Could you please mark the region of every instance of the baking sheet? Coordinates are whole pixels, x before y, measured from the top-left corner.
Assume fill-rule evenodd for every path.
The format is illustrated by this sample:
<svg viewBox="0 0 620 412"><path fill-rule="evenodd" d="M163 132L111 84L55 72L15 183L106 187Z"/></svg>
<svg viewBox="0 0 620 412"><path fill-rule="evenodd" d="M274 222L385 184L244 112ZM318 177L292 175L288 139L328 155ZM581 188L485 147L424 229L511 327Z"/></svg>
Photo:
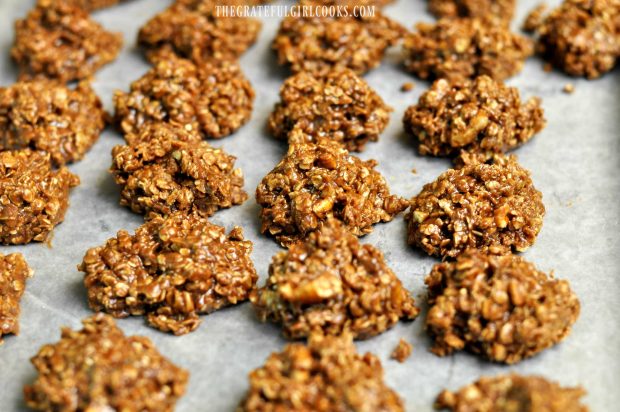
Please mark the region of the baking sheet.
<svg viewBox="0 0 620 412"><path fill-rule="evenodd" d="M619 69L594 82L569 78L557 72L544 73L540 59L530 59L522 73L508 82L520 88L523 96L541 95L549 125L528 144L516 151L522 164L531 169L536 187L543 192L547 212L542 230L535 245L523 255L545 270L555 269L556 276L568 279L582 302L582 314L565 342L513 367L494 365L467 353L439 359L428 351L430 342L422 330L425 313L423 279L436 261L407 246L402 215L390 223L376 226L374 233L362 239L382 249L390 266L413 292L424 311L414 323L400 323L393 329L368 341L358 342L358 350L375 352L383 362L386 380L406 401L407 411L431 411L434 398L442 388L455 389L485 375L513 372L543 375L567 385L582 384L589 393L585 400L593 411L613 411L620 403L620 357L620 298L620 209L617 203L620 192L620 123ZM108 128L84 160L70 167L83 181L71 194L71 204L64 223L56 228L51 248L43 244L0 248L0 253L22 252L35 272L22 299L21 336L6 338L0 349L0 411L25 411L21 388L36 377L29 360L42 344L58 341L61 325L80 328L80 320L92 314L88 307L80 273L76 269L88 247L100 245L121 229L134 230L143 218L118 205L119 192L107 170L111 161L110 150L123 141L116 131ZM247 374L286 343L276 326L258 323L248 303L203 316L203 324L193 333L178 338L147 327L142 317L118 321L125 333L150 336L162 353L191 372L187 394L179 401L177 411L233 411L247 389ZM362 158L376 158L394 193L410 197L451 165L447 160L420 157L402 130L401 118L406 107L414 102L429 85L404 72L398 64L399 50L393 50L381 67L366 75L366 79L394 109L390 123L378 143L368 145ZM244 55L240 63L258 93L252 120L236 134L215 143L236 156L245 174L245 189L252 195L260 179L275 165L287 148L269 136L264 127L287 71L278 67L269 45L277 29L279 18L263 18L264 26L257 44ZM162 0L137 0L94 14L107 29L123 32L126 44L119 59L99 72L94 85L109 111L114 89L125 89L149 68L134 44L137 30L145 21L170 3ZM262 286L272 254L279 250L275 243L259 234L258 208L253 197L243 205L217 213L211 220L230 229L233 224L241 225L255 245L253 255ZM8 52L13 36L12 22L25 14L35 1L0 0L0 84L9 85L17 77ZM424 0L398 0L384 11L408 27L419 21L432 21ZM389 359L389 355L401 337L414 344L413 355L403 365ZM515 28L538 0L519 1ZM399 87L408 80L417 83L413 92L403 93ZM568 81L576 86L572 96L561 91Z"/></svg>

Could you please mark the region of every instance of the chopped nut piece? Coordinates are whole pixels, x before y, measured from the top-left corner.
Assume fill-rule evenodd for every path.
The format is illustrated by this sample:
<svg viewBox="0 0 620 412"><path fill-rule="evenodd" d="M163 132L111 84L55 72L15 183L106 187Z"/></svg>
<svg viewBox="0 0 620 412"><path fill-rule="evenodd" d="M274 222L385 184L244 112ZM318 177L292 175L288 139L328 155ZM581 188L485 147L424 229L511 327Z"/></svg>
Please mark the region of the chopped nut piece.
<svg viewBox="0 0 620 412"><path fill-rule="evenodd" d="M101 314L83 320L83 329L77 332L63 327L60 342L46 345L31 360L39 375L32 385L25 386L24 391L26 403L30 408L41 411L113 411L172 412L177 400L184 394L189 375L187 371L176 366L160 354L149 338L140 336L126 337L111 317Z"/></svg>
<svg viewBox="0 0 620 412"><path fill-rule="evenodd" d="M168 55L167 59L160 61L141 78L133 82L129 93L118 92L113 96L116 110L115 118L124 133L138 133L145 124L153 122L170 122L183 126L186 130L195 131L207 138L221 138L233 133L250 119L254 100L254 90L236 63L225 61L217 63L204 63L198 66L187 60Z"/></svg>
<svg viewBox="0 0 620 412"><path fill-rule="evenodd" d="M29 149L0 152L0 223L0 244L24 244L34 241L42 242L47 240L49 235L55 226L63 221L68 204L69 190L79 184L79 178L64 167L53 171L49 155L42 152L35 152Z"/></svg>
<svg viewBox="0 0 620 412"><path fill-rule="evenodd" d="M7 88L0 88L0 140L2 149L14 149L29 148L50 153L53 163L58 166L82 159L86 153L97 140L105 125L105 114L101 102L88 83L80 82L73 90L57 82L42 79L38 80L19 82Z"/></svg>
<svg viewBox="0 0 620 412"><path fill-rule="evenodd" d="M22 254L18 253L6 255L0 254L0 345L3 341L3 335L13 334L18 336L19 332L20 301L26 286L26 280L33 275L33 271L28 265Z"/></svg>
<svg viewBox="0 0 620 412"><path fill-rule="evenodd" d="M488 157L495 153L503 153L525 143L544 127L545 121L539 98L532 98L522 105L518 90L483 75L472 81L466 80L450 82L445 79L436 80L429 90L422 95L417 104L408 108L403 119L405 130L417 140L419 153L423 155L442 156L456 156L463 150Z"/></svg>
<svg viewBox="0 0 620 412"><path fill-rule="evenodd" d="M516 0L429 0L429 11L438 18L445 17L469 17L480 18L484 17L495 18L502 20L508 24L514 15Z"/></svg>
<svg viewBox="0 0 620 412"><path fill-rule="evenodd" d="M405 62L406 69L423 79L431 79L446 78L454 80L486 75L496 80L503 80L520 72L527 57L533 55L533 45L530 39L513 33L500 21L490 19L468 18L449 19L444 17L435 24L420 23L416 26L417 30L405 38L404 47L408 56Z"/></svg>
<svg viewBox="0 0 620 412"><path fill-rule="evenodd" d="M581 403L580 398L585 395L585 390L580 387L562 387L554 382L538 376L523 376L512 374L493 377L483 377L472 384L462 388L457 392L452 392L445 390L438 396L435 406L438 409L448 409L455 412L502 412L515 411L560 412L588 412L589 408Z"/></svg>
<svg viewBox="0 0 620 412"><path fill-rule="evenodd" d="M565 0L561 5L544 18L538 15L543 13L538 9L534 9L526 24L528 30L536 32L537 36L536 51L556 67L573 76L583 76L590 79L596 78L613 69L620 54L620 0Z"/></svg>
<svg viewBox="0 0 620 412"><path fill-rule="evenodd" d="M308 141L333 140L343 144L350 151L362 151L368 141L376 141L389 122L389 114L392 110L364 80L348 69L334 69L321 76L317 76L304 72L299 73L287 79L280 90L281 101L277 104L268 121L269 130L279 139L288 139L289 143L302 143Z"/></svg>
<svg viewBox="0 0 620 412"><path fill-rule="evenodd" d="M180 56L191 60L200 65L206 62L226 60L233 60L241 56L256 40L261 28L261 22L257 19L239 16L227 16L218 14L216 6L224 4L239 5L239 3L258 3L249 1L240 2L205 0L176 0L170 7L150 20L139 30L138 43L147 50L147 57L154 61L159 60L162 56L160 52L164 51L164 56L170 52L174 52Z"/></svg>
<svg viewBox="0 0 620 412"><path fill-rule="evenodd" d="M25 19L15 21L15 42L11 52L12 57L20 68L21 76L25 78L40 76L58 79L63 82L85 79L92 76L98 69L114 60L121 49L122 43L122 34L107 32L89 16L87 11L69 2L53 0L39 0L35 8L30 11Z"/></svg>
<svg viewBox="0 0 620 412"><path fill-rule="evenodd" d="M401 87L401 91L406 92L408 92L414 89L415 85L413 82L404 82Z"/></svg>
<svg viewBox="0 0 620 412"><path fill-rule="evenodd" d="M277 242L287 247L318 229L324 221L331 217L341 220L350 231L358 237L371 232L373 224L392 220L394 216L406 209L408 202L398 196L390 195L386 180L374 169L377 164L375 160L363 161L349 153L336 142L322 142L317 144L309 143L291 145L286 155L274 169L263 178L256 191L256 200L262 208L260 215L262 221L261 232L274 236Z"/></svg>
<svg viewBox="0 0 620 412"><path fill-rule="evenodd" d="M433 353L441 356L450 355L453 351L465 349L496 362L512 364L532 356L562 341L569 333L580 312L580 304L567 281L554 279L552 275L537 270L534 265L515 255L497 256L470 249L459 256L456 261L436 264L425 280L428 290L429 310L426 321L427 332L434 340Z"/></svg>
<svg viewBox="0 0 620 412"><path fill-rule="evenodd" d="M287 345L281 353L273 353L263 366L249 373L250 390L238 408L237 412L281 411L301 412L312 411L340 411L359 412L370 411L393 412L404 412L403 402L394 390L385 385L383 369L380 360L370 352L363 355L357 353L350 336L336 337L315 335L311 337L307 346L299 343Z"/></svg>
<svg viewBox="0 0 620 412"><path fill-rule="evenodd" d="M212 224L206 219L193 214L176 213L166 218L157 217L140 226L132 237L127 231L119 231L116 238L109 239L104 246L93 248L88 251L78 269L85 273L84 283L88 291L89 304L94 311L105 311L116 317L146 315L149 324L159 330L181 335L195 330L200 323L199 314L208 314L226 306L237 304L247 299L258 278L251 259L252 243L244 239L241 228L236 227L227 235L222 227Z"/></svg>
<svg viewBox="0 0 620 412"><path fill-rule="evenodd" d="M391 357L401 363L405 362L410 356L414 347L404 339L400 339L398 345L396 346L391 354Z"/></svg>
<svg viewBox="0 0 620 412"><path fill-rule="evenodd" d="M572 94L573 93L575 89L573 84L571 83L567 83L563 88L563 92L568 94Z"/></svg>
<svg viewBox="0 0 620 412"><path fill-rule="evenodd" d="M337 220L329 219L319 230L309 234L304 241L292 245L289 250L275 255L269 269L269 276L265 286L252 293L251 300L260 319L281 323L286 337L296 339L309 336L313 332L331 335L340 335L347 332L357 339L364 339L380 334L397 323L400 319L413 320L419 313L413 298L386 264L382 252L370 245L364 245Z"/></svg>
<svg viewBox="0 0 620 412"><path fill-rule="evenodd" d="M341 11L340 15L323 15L315 13L311 15L293 15L285 17L271 46L277 51L279 63L290 67L293 72L307 71L322 75L334 67L346 67L361 75L379 65L387 48L396 44L407 32L401 25L385 16L380 11L364 16L354 16L353 7L359 7L355 1L346 1L343 3L337 2L338 6L345 11ZM302 7L321 6L326 1L302 0L300 3Z"/></svg>
<svg viewBox="0 0 620 412"><path fill-rule="evenodd" d="M542 220L545 210L542 200L542 195L533 185L529 171L521 167L513 157L503 157L495 156L490 164L474 162L465 165L459 169L451 169L439 176L437 180L424 186L423 190L411 200L410 212L405 216L408 224L408 240L409 244L418 246L430 255L446 257L455 257L468 248L476 248L496 254L506 254L512 251L523 251L533 244L542 226Z"/></svg>
<svg viewBox="0 0 620 412"><path fill-rule="evenodd" d="M243 203L248 197L243 188L244 179L241 170L233 168L236 158L198 139L185 129L170 125L164 126L154 124L146 127L145 134L139 135L128 134L128 140L134 144L114 147L112 151L113 162L110 170L117 184L121 186L121 205L130 207L134 212L144 214L149 218L158 215L168 215L175 211L196 212L203 216L210 216L220 209ZM150 140L144 137L150 133Z"/></svg>

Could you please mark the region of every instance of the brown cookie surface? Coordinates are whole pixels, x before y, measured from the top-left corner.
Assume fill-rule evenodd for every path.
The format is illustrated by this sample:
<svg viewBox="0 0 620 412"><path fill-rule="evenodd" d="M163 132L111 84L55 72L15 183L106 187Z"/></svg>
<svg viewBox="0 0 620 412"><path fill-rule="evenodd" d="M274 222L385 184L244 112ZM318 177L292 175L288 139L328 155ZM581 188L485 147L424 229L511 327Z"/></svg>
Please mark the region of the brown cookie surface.
<svg viewBox="0 0 620 412"><path fill-rule="evenodd" d="M105 126L106 115L102 107L101 101L87 82L80 82L73 90L55 81L40 79L29 81L22 81L5 88L0 88L0 141L3 149L19 149L28 148L49 153L55 166L59 166L82 159L86 153L98 139Z"/></svg>
<svg viewBox="0 0 620 412"><path fill-rule="evenodd" d="M0 222L0 244L24 244L34 241L41 242L46 241L56 225L62 222L69 203L69 191L80 183L79 178L64 167L56 170L52 168L49 154L23 149L24 150L6 151L0 152Z"/></svg>
<svg viewBox="0 0 620 412"><path fill-rule="evenodd" d="M447 17L451 18L460 17L472 17L476 18L483 17L489 17L499 19L509 23L515 13L516 0L429 0L428 10L438 18Z"/></svg>
<svg viewBox="0 0 620 412"><path fill-rule="evenodd" d="M411 206L406 216L409 244L417 246L430 255L453 259L468 248L475 248L495 254L504 254L523 251L532 245L541 229L545 208L542 202L542 195L534 186L529 172L518 164L515 158L498 156L493 159L492 163L482 163L475 161L460 168L447 170L433 182L425 185L420 193L411 200Z"/></svg>
<svg viewBox="0 0 620 412"><path fill-rule="evenodd" d="M157 124L145 126L142 134L129 133L126 138L134 144L115 146L112 151L113 162L110 169L115 181L121 188L121 205L129 207L136 213L144 214L148 218L159 215L166 216L176 211L195 212L203 216L210 216L220 209L227 208L243 203L249 197L243 189L244 178L241 170L234 168L236 158L200 139L196 134L178 126Z"/></svg>
<svg viewBox="0 0 620 412"><path fill-rule="evenodd" d="M280 99L269 118L268 127L271 133L278 139L286 139L291 143L315 142L321 140L332 140L343 144L347 150L362 151L367 143L376 141L389 122L389 115L392 110L368 84L351 70L338 68L318 76L304 71L292 76L286 80L280 90Z"/></svg>
<svg viewBox="0 0 620 412"><path fill-rule="evenodd" d="M109 315L97 314L82 321L84 329L76 331L63 327L60 342L44 345L31 361L39 374L33 383L24 387L25 403L32 409L47 412L60 411L117 410L155 412L173 412L177 400L184 394L189 375L187 371L176 366L160 354L150 339L140 336L126 337Z"/></svg>
<svg viewBox="0 0 620 412"><path fill-rule="evenodd" d="M580 303L567 281L559 280L539 270L531 263L515 255L495 256L471 249L460 255L454 262L446 262L435 265L425 280L428 290L428 301L430 306L426 321L426 329L434 342L432 350L437 355L443 356L465 349L492 361L510 364L517 363L561 342L569 333L580 312Z"/></svg>
<svg viewBox="0 0 620 412"><path fill-rule="evenodd" d="M20 301L26 286L26 280L33 276L33 271L29 266L21 253L13 253L6 255L0 254L0 344L2 344L2 337L9 334L18 335L19 331Z"/></svg>
<svg viewBox="0 0 620 412"><path fill-rule="evenodd" d="M205 138L221 138L232 134L250 119L255 95L252 87L236 63L227 61L197 65L188 60L175 57L171 54L167 54L167 58L157 62L152 69L139 79L133 82L128 93L117 91L114 96L115 119L123 133L139 133L144 125L153 122L167 122L177 124L201 134Z"/></svg>
<svg viewBox="0 0 620 412"><path fill-rule="evenodd" d="M359 412L367 411L386 412L404 412L404 404L399 395L385 384L383 370L380 360L371 353L358 354L350 337L316 336L311 337L307 345L297 343L287 345L282 352L272 354L263 366L250 373L250 389L238 408L237 412L280 411L302 412L307 411Z"/></svg>
<svg viewBox="0 0 620 412"><path fill-rule="evenodd" d="M109 239L104 246L93 248L88 251L78 269L85 274L84 283L88 293L89 304L94 311L106 311L116 317L145 315L150 325L162 331L182 335L195 330L201 322L198 315L211 313L221 308L247 300L256 283L258 277L251 260L252 242L244 240L241 228L237 226L227 235L224 228L210 223L207 219L191 214L175 213L165 218L157 217L140 226L133 235L121 230L115 238Z"/></svg>
<svg viewBox="0 0 620 412"><path fill-rule="evenodd" d="M273 236L278 243L287 247L316 230L329 218L335 218L342 221L353 234L360 236L371 232L373 224L390 221L408 206L407 200L391 194L383 176L374 169L378 163L374 160L363 161L352 155L338 143L326 141L315 144L311 143L291 144L287 153L277 166L263 178L256 191L256 199L261 208L260 216L262 221L261 232Z"/></svg>
<svg viewBox="0 0 620 412"><path fill-rule="evenodd" d="M98 69L114 60L122 47L122 34L108 32L90 17L86 10L70 2L51 0L40 0L24 19L15 22L15 41L11 51L11 56L20 68L20 73L23 78L46 77L65 82L85 79L93 76Z"/></svg>
<svg viewBox="0 0 620 412"><path fill-rule="evenodd" d="M400 319L413 321L419 312L412 297L386 263L383 254L373 246L360 244L358 238L349 232L339 220L330 219L318 230L309 234L304 241L291 245L289 250L275 255L270 266L266 285L252 294L251 298L259 318L263 321L269 320L282 325L285 336L292 339L304 338L315 332L331 335L350 333L355 339L363 339L378 335L396 324Z"/></svg>

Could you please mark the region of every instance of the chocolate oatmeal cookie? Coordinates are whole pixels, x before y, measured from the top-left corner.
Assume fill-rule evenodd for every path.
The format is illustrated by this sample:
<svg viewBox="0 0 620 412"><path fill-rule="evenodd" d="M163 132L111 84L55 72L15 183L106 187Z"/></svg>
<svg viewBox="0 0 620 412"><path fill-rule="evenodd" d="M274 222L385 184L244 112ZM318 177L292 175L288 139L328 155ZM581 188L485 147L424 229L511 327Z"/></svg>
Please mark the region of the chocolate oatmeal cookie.
<svg viewBox="0 0 620 412"><path fill-rule="evenodd" d="M152 122L172 122L198 132L205 138L221 138L232 134L250 119L254 100L254 90L236 63L227 61L197 65L188 60L177 58L169 54L168 58L160 61L142 77L131 84L129 94L118 91L114 94L115 118L123 133L138 133L145 124Z"/></svg>
<svg viewBox="0 0 620 412"><path fill-rule="evenodd" d="M69 190L79 184L79 178L64 167L57 170L52 169L50 155L42 152L36 152L29 149L0 152L0 223L0 244L24 244L34 241L42 242L47 240L54 227L63 221L65 213L69 203Z"/></svg>
<svg viewBox="0 0 620 412"><path fill-rule="evenodd" d="M116 238L109 239L105 245L89 249L78 269L85 273L84 283L88 292L89 306L96 311L105 311L119 318L144 315L150 325L162 331L182 335L195 330L200 324L199 314L208 314L224 307L246 301L254 288L258 277L251 260L252 243L244 239L241 227L236 227L228 234L220 227L197 215L177 212L165 218L157 217L140 226L132 237L127 231L119 231Z"/></svg>
<svg viewBox="0 0 620 412"><path fill-rule="evenodd" d="M542 200L542 195L533 185L529 172L518 164L514 157L494 157L492 163L471 162L458 169L452 169L445 172L435 181L425 185L420 193L411 200L411 206L406 218L408 229L408 243L419 247L430 255L454 258L468 248L475 248L495 254L504 254L523 251L533 244L542 226L542 220L545 210Z"/></svg>
<svg viewBox="0 0 620 412"><path fill-rule="evenodd" d="M5 88L0 88L0 145L2 149L14 149L29 148L49 153L55 166L59 166L82 159L86 153L97 140L105 125L106 116L100 100L87 82L80 82L73 90L55 81L41 79L19 82Z"/></svg>
<svg viewBox="0 0 620 412"><path fill-rule="evenodd" d="M301 412L309 411L360 412L370 411L381 412L404 412L404 405L398 394L385 385L383 369L380 360L372 353L358 354L350 336L338 337L315 335L309 339L308 345L297 343L287 345L281 353L273 353L263 366L250 373L250 389L236 412L282 411Z"/></svg>
<svg viewBox="0 0 620 412"><path fill-rule="evenodd" d="M495 362L513 364L530 357L562 341L569 333L580 312L580 303L567 281L559 280L537 269L534 265L515 255L495 256L470 248L453 262L446 262L435 265L425 280L428 290L429 310L426 321L427 332L434 342L432 352L440 356L446 356L456 351L465 349Z"/></svg>
<svg viewBox="0 0 620 412"><path fill-rule="evenodd" d="M69 2L53 0L38 0L36 7L29 12L26 18L15 22L15 41L10 54L19 67L21 77L28 78L40 76L57 79L63 82L85 79L94 75L96 71L116 58L122 46L122 34L108 32L91 18L86 10Z"/></svg>
<svg viewBox="0 0 620 412"><path fill-rule="evenodd" d="M354 16L353 9L357 2L337 3L348 11L339 15L324 15L320 13L312 13L305 15L292 15L285 17L272 44L273 49L277 52L279 64L288 66L294 72L305 71L322 74L334 67L345 67L362 74L378 66L382 59L387 48L397 44L407 31L396 22L385 16L378 10L372 15ZM325 2L313 0L302 0L299 4L303 7L323 7Z"/></svg>
<svg viewBox="0 0 620 412"><path fill-rule="evenodd" d="M268 121L268 129L277 139L288 139L289 143L302 143L308 141L333 140L343 144L350 151L362 151L368 141L376 141L389 122L389 115L392 110L366 82L349 69L336 68L323 75L314 75L305 71L292 76L286 80L280 90L281 101L277 103Z"/></svg>
<svg viewBox="0 0 620 412"><path fill-rule="evenodd" d="M535 31L537 35L536 51L556 67L573 76L583 76L590 79L597 78L613 69L620 54L620 0L565 0L559 7L555 9L544 18L542 8L536 8L526 21L525 28L531 31Z"/></svg>
<svg viewBox="0 0 620 412"><path fill-rule="evenodd" d="M405 62L405 68L422 79L446 78L453 80L476 77L480 75L487 75L496 80L503 80L520 72L526 59L534 53L532 40L511 32L503 22L495 19L473 18L442 18L436 24L420 23L416 26L416 30L405 38L404 47L407 56Z"/></svg>
<svg viewBox="0 0 620 412"><path fill-rule="evenodd" d="M174 132L174 126L168 124L162 133L153 133L148 140L134 142L133 145L120 145L113 148L112 152L113 162L110 170L117 184L121 186L121 205L130 207L134 212L144 214L148 218L158 215L168 215L176 211L195 212L203 216L210 216L218 210L243 203L248 197L243 188L244 179L241 170L233 168L236 158L194 137L183 129L177 127L178 131ZM158 126L150 126L146 131L157 129Z"/></svg>
<svg viewBox="0 0 620 412"><path fill-rule="evenodd" d="M395 325L400 319L413 320L420 313L413 299L398 278L386 264L382 253L373 246L360 244L358 238L349 232L339 220L329 219L316 231L309 234L304 241L291 245L289 250L275 255L269 269L269 276L265 286L252 293L251 299L259 318L281 324L286 337L292 339L304 338L313 333L340 335L347 332L357 339L365 339L379 334Z"/></svg>
<svg viewBox="0 0 620 412"><path fill-rule="evenodd" d="M213 60L217 61L235 59L241 56L256 40L261 28L261 23L258 19L240 16L227 16L217 10L217 6L251 4L258 2L249 1L181 0L176 0L170 7L150 20L139 30L138 43L146 49L148 58L152 60L159 60L161 52L173 52L181 57L189 59L200 65Z"/></svg>
<svg viewBox="0 0 620 412"><path fill-rule="evenodd" d="M435 405L436 409L446 409L456 412L505 412L514 411L559 412L589 412L589 408L581 403L580 398L585 395L585 390L580 387L563 387L554 382L538 376L523 376L515 374L492 377L483 377L472 384L466 386L455 392L444 390L438 397Z"/></svg>
<svg viewBox="0 0 620 412"><path fill-rule="evenodd" d="M525 143L545 126L544 114L539 98L533 98L522 104L518 90L484 75L471 80L459 80L451 82L445 79L436 80L429 90L422 95L417 104L408 108L403 119L405 131L417 140L419 154L424 155L453 157L464 151L489 157L495 153L503 153Z"/></svg>
<svg viewBox="0 0 620 412"><path fill-rule="evenodd" d="M20 301L26 286L26 280L33 276L33 271L29 266L21 253L14 253L7 255L0 254L0 346L3 341L3 335L13 334L18 336L19 332Z"/></svg>
<svg viewBox="0 0 620 412"><path fill-rule="evenodd" d="M39 373L33 384L24 387L25 402L30 408L40 411L121 411L172 412L178 399L184 394L189 375L187 371L175 365L160 354L150 339L140 336L126 337L110 316L99 314L83 320L83 329L77 332L63 327L60 342L45 345L31 361Z"/></svg>
<svg viewBox="0 0 620 412"><path fill-rule="evenodd" d="M428 8L431 13L439 18L446 17L450 18L461 17L468 17L479 18L486 17L499 19L508 24L513 17L515 10L516 0L429 0Z"/></svg>
<svg viewBox="0 0 620 412"><path fill-rule="evenodd" d="M341 220L354 235L361 236L371 232L373 224L389 221L408 206L407 200L391 194L383 176L374 169L378 163L374 160L363 161L352 155L336 142L294 144L290 146L288 152L276 167L263 178L256 191L256 200L262 208L260 215L262 222L261 232L273 236L279 244L287 247L304 238L310 233L320 228L321 224L331 217Z"/></svg>

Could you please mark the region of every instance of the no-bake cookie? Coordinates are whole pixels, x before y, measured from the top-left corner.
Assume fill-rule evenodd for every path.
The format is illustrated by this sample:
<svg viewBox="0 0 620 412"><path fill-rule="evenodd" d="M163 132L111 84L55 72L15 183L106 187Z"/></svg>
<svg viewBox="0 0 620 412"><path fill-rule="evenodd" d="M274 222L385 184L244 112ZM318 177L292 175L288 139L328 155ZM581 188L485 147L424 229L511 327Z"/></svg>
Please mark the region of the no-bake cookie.
<svg viewBox="0 0 620 412"><path fill-rule="evenodd" d="M10 54L19 67L21 76L27 78L40 76L57 79L64 82L85 79L93 76L98 69L114 60L121 49L122 43L122 34L108 32L90 17L86 10L69 2L53 0L40 0L24 19L15 22L15 42Z"/></svg>
<svg viewBox="0 0 620 412"><path fill-rule="evenodd" d="M0 345L3 341L3 335L13 334L18 336L19 332L20 301L26 286L26 280L32 276L33 272L20 252L6 255L0 254Z"/></svg>
<svg viewBox="0 0 620 412"><path fill-rule="evenodd" d="M94 311L106 311L116 317L145 315L150 325L160 330L180 335L196 330L200 323L199 314L208 314L226 306L237 304L247 299L254 288L258 277L251 260L252 242L244 240L241 228L237 226L228 234L220 227L194 214L175 213L165 218L157 217L140 226L132 237L127 231L119 231L116 237L108 240L105 245L89 249L78 269L85 273L84 281L88 294L89 304Z"/></svg>
<svg viewBox="0 0 620 412"><path fill-rule="evenodd" d="M240 2L205 0L177 0L170 7L150 20L139 30L138 43L147 50L147 56L152 60L160 60L162 51L173 52L198 64L214 60L235 59L241 56L256 40L261 28L261 22L257 19L238 15L230 16L225 15L223 10L219 10L216 6L234 5L238 6L242 3L257 3L255 2Z"/></svg>
<svg viewBox="0 0 620 412"><path fill-rule="evenodd" d="M276 167L263 178L256 191L256 199L261 208L260 216L262 221L261 232L271 235L283 246L289 246L319 228L321 224L331 217L341 220L353 234L360 236L371 232L373 224L392 220L394 216L406 209L408 202L397 196L391 195L387 184L382 175L374 169L378 163L374 160L363 161L352 155L337 142L328 142L315 143L291 144L288 152Z"/></svg>
<svg viewBox="0 0 620 412"><path fill-rule="evenodd" d="M435 265L425 280L428 290L429 309L426 321L426 328L434 343L432 350L437 355L443 356L465 349L495 362L513 364L539 353L563 340L569 333L580 312L580 304L567 281L559 280L539 270L531 263L515 255L495 256L471 248L462 254L453 262L446 262Z"/></svg>
<svg viewBox="0 0 620 412"><path fill-rule="evenodd" d="M110 316L98 314L83 320L83 329L79 331L63 328L60 341L54 344L46 344L31 360L38 373L36 380L24 388L26 404L32 409L49 412L56 411L119 411L172 412L178 399L184 394L189 375L187 371L176 366L160 354L150 339L140 336L126 337Z"/></svg>
<svg viewBox="0 0 620 412"><path fill-rule="evenodd" d="M228 154L221 149L213 147L206 142L187 136L187 132L182 129L177 132L170 126L161 133L155 133L143 141L136 142L132 145L120 145L113 148L112 152L113 162L110 170L116 182L121 188L121 205L130 207L134 212L144 214L148 218L158 215L167 215L176 211L195 212L205 216L210 216L218 210L243 203L248 197L243 188L244 179L241 170L233 168L236 158ZM149 130L157 129L157 126L150 126Z"/></svg>
<svg viewBox="0 0 620 412"><path fill-rule="evenodd" d="M347 332L357 339L363 339L378 335L396 324L400 319L413 320L420 313L413 299L397 277L387 265L381 252L371 245L364 245L337 220L331 218L318 230L309 234L304 241L291 245L289 250L275 255L269 268L269 275L265 286L252 294L251 300L260 319L281 324L286 337L293 339L306 337L313 333L340 335Z"/></svg>
<svg viewBox="0 0 620 412"><path fill-rule="evenodd" d="M152 122L172 122L197 132L206 138L220 138L231 134L247 122L251 115L254 97L254 90L236 63L227 61L197 65L188 60L177 58L168 53L168 58L160 61L141 78L133 82L128 93L117 91L114 96L115 119L124 133L138 133L145 124Z"/></svg>
<svg viewBox="0 0 620 412"><path fill-rule="evenodd" d="M377 141L380 134L387 126L392 108L386 105L379 95L361 78L349 69L336 68L323 75L314 75L305 71L292 76L286 80L280 90L281 101L277 103L268 121L268 128L273 135L280 139L286 139L291 143L302 143L306 141L333 140L343 144L349 151L362 151L368 141Z"/></svg>
<svg viewBox="0 0 620 412"><path fill-rule="evenodd" d="M434 82L429 90L422 94L417 104L409 107L405 113L403 121L406 132L416 139L419 153L423 155L456 157L462 150L472 153L489 156L495 153L503 153L525 143L545 126L544 114L539 98L532 98L522 104L518 90L483 75L473 80L459 80L452 82L445 79L440 79Z"/></svg>
<svg viewBox="0 0 620 412"><path fill-rule="evenodd" d="M29 149L0 152L0 222L0 244L24 244L33 241L43 242L47 240L54 227L63 221L68 204L69 190L79 184L79 178L64 167L57 170L52 169L50 155L42 152L36 152Z"/></svg>
<svg viewBox="0 0 620 412"><path fill-rule="evenodd" d="M380 360L372 353L358 354L350 337L336 337L315 335L310 338L307 346L299 343L287 345L281 353L273 353L263 366L250 373L250 389L236 412L283 411L299 412L312 411L355 412L375 411L380 412L404 412L404 404L396 392L385 385L383 369Z"/></svg>
<svg viewBox="0 0 620 412"><path fill-rule="evenodd" d="M487 75L496 80L503 80L520 72L526 59L534 53L533 42L529 39L511 32L503 22L494 19L478 18L443 18L434 24L420 23L416 26L416 30L405 38L404 45L406 56L405 65L406 69L422 79L432 79L447 78L451 80L471 78L481 75Z"/></svg>
<svg viewBox="0 0 620 412"><path fill-rule="evenodd" d="M509 23L513 16L515 11L516 0L429 0L429 11L438 18L445 17L451 18L460 17L470 17L479 18L483 17L496 18Z"/></svg>
<svg viewBox="0 0 620 412"><path fill-rule="evenodd" d="M590 79L597 78L613 69L620 55L620 0L566 0L545 17L543 9L537 7L528 18L525 25L526 30L537 32L536 51L552 64L567 73L574 76L583 76Z"/></svg>
<svg viewBox="0 0 620 412"><path fill-rule="evenodd" d="M323 2L312 0L301 0L301 7L319 8L320 11L301 15L296 14L285 17L272 44L273 49L277 52L279 64L288 66L294 72L306 71L321 74L334 67L345 67L362 74L378 66L382 59L387 48L397 44L407 31L396 22L383 15L379 10L364 16L354 16L354 2L339 3L339 7L345 9L339 15L321 14L320 9L325 6Z"/></svg>
<svg viewBox="0 0 620 412"><path fill-rule="evenodd" d="M411 200L411 207L406 216L408 228L408 242L422 249L430 255L454 258L468 248L475 248L495 254L503 254L523 251L532 245L541 229L545 208L542 202L542 195L533 185L529 171L520 166L514 157L494 157L491 163L472 162L459 168L446 171L433 182L425 185L420 193Z"/></svg>
<svg viewBox="0 0 620 412"><path fill-rule="evenodd" d="M556 383L539 376L523 376L515 374L492 377L483 377L472 384L466 386L455 392L445 390L438 397L435 405L436 409L446 409L456 412L510 412L514 411L549 412L588 412L589 408L582 404L580 398L585 395L585 391L580 387L563 387Z"/></svg>
<svg viewBox="0 0 620 412"><path fill-rule="evenodd" d="M41 79L19 82L5 88L0 88L0 141L2 149L16 149L29 148L49 153L54 164L59 166L82 159L86 153L97 140L105 125L106 116L101 102L88 83L81 82L73 89L55 81Z"/></svg>

